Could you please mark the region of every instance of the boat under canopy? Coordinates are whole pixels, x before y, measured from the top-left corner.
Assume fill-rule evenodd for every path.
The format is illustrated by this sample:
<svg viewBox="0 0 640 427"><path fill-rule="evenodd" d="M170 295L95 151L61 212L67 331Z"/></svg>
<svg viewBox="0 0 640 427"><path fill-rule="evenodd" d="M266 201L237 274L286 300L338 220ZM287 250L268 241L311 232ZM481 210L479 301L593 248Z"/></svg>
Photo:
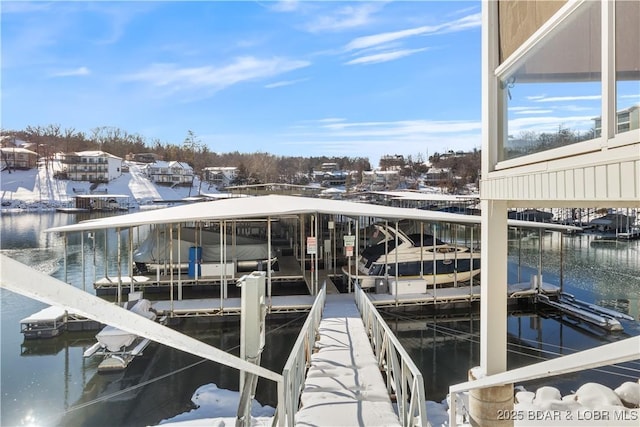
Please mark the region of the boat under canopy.
<svg viewBox="0 0 640 427"><path fill-rule="evenodd" d="M393 288L402 288L402 282L412 281L411 292L415 291L416 287L422 286L426 292L426 286L438 285L445 286L468 281L480 272L480 253L471 251L468 247L448 244L428 234L421 235L417 234L408 235L398 229L382 225L375 225L377 241L363 250L357 266L357 273L349 267L344 267L343 272L352 279L356 279L362 288L369 288L376 287L376 291L386 291L389 283Z"/></svg>
<svg viewBox="0 0 640 427"><path fill-rule="evenodd" d="M262 239L238 235L232 236L227 234L222 241L220 232L196 229L191 227L181 227L180 232L174 227L171 233L169 227L154 229L133 253L133 260L140 271L154 270L155 266L166 264L173 260L176 266L181 266L196 259L189 259L194 257L194 248L198 248L197 252L197 263L220 263L224 260L236 264L236 271L249 271L271 262L272 268L276 268L275 264L277 260L274 249L269 256L268 242Z"/></svg>

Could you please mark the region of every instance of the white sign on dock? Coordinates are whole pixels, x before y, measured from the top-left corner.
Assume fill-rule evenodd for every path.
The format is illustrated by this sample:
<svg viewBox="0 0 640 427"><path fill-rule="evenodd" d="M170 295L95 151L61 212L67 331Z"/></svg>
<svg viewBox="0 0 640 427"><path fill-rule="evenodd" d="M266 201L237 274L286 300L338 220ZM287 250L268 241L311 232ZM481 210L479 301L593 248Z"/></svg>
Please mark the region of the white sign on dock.
<svg viewBox="0 0 640 427"><path fill-rule="evenodd" d="M307 237L307 254L317 254L317 241L316 237Z"/></svg>
<svg viewBox="0 0 640 427"><path fill-rule="evenodd" d="M344 242L344 246L347 247L351 247L355 246L355 235L345 235L344 237L343 235Z"/></svg>

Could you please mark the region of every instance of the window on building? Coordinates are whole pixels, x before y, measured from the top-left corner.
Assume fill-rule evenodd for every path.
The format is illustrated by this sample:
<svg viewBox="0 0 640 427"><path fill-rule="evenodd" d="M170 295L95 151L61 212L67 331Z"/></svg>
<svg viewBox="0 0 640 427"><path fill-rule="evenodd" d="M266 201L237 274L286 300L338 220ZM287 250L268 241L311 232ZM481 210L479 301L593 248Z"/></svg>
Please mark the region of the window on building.
<svg viewBox="0 0 640 427"><path fill-rule="evenodd" d="M639 45L640 35L640 29L638 25L638 18L640 14L640 1L618 1L615 5L615 45L616 53L615 57L616 67L616 107L618 123L616 128L618 133L640 128L640 49Z"/></svg>
<svg viewBox="0 0 640 427"><path fill-rule="evenodd" d="M601 117L602 104L601 75L601 6L599 2L585 2L553 29L499 78L505 106L506 133L502 140L502 161L565 146L596 137L595 119Z"/></svg>

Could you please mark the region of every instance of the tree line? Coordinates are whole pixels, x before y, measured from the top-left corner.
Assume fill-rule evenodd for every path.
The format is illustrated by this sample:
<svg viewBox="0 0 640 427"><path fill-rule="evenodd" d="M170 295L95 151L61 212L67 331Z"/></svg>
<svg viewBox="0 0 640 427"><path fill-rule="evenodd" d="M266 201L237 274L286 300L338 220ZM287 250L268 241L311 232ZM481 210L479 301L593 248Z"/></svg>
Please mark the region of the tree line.
<svg viewBox="0 0 640 427"><path fill-rule="evenodd" d="M184 162L192 166L196 174L200 174L205 167L237 167L244 184L278 182L296 184L306 184L312 171L320 169L322 163L330 162L337 163L341 169L360 172L371 169L369 159L365 157L325 156L304 157L300 156L279 156L264 152L242 153L237 151L222 153L211 151L208 146L202 143L194 132L189 130L182 144L165 142L155 138L150 140L139 134L130 132L116 127L103 126L94 128L88 133L71 128L63 128L56 123L45 126L28 126L22 130L0 130L0 135L34 144L34 149L40 157L49 157L58 152L66 153L93 150L100 150L122 158L131 154L152 153L165 160Z"/></svg>

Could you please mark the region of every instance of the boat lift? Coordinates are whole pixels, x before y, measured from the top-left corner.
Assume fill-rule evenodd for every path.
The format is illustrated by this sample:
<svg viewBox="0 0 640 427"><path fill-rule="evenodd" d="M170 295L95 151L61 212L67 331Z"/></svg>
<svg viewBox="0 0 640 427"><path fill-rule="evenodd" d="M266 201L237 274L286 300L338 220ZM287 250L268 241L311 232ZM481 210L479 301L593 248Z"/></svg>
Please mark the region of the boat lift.
<svg viewBox="0 0 640 427"><path fill-rule="evenodd" d="M619 319L632 321L635 320L632 316L625 314L576 299L573 295L564 292L559 295L558 300L552 300L547 295L540 293L536 296L536 302L552 307L571 317L576 318L597 326L611 332L622 331L623 329Z"/></svg>

